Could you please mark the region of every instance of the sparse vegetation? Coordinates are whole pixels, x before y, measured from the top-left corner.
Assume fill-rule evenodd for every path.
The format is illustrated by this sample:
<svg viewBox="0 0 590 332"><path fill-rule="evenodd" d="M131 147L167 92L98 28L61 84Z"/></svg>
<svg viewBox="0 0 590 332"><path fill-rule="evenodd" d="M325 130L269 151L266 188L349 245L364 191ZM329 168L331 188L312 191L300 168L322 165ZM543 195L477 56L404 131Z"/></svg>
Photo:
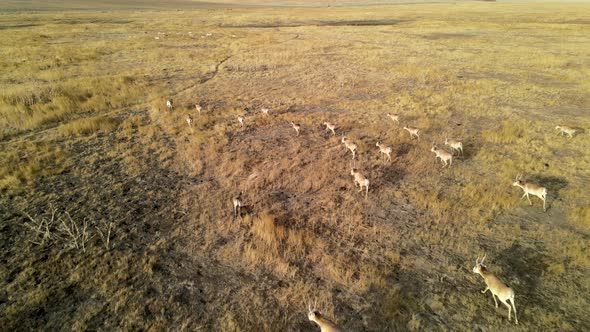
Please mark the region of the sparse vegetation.
<svg viewBox="0 0 590 332"><path fill-rule="evenodd" d="M306 317L309 298L318 298L322 314L349 331L425 330L588 330L590 193L590 150L588 109L590 32L585 20L590 10L588 4L537 4L461 2L453 5L437 4L319 8L222 8L121 12L114 11L20 12L0 17L0 94L0 205L2 258L0 304L2 329L149 330L318 330ZM486 252L497 274L516 292L519 325L510 324L480 293L481 281L471 271L474 253ZM547 212L520 199L523 190L510 185L521 172L533 183L547 188ZM452 168L435 163L431 143L443 144L446 137L461 138L465 153L454 155ZM355 144L355 165L371 183L367 200L351 180L351 154L341 142L342 134ZM555 125L576 124L574 137L558 137ZM390 161L384 162L376 146L379 141L392 148ZM240 192L241 209L235 219L232 198ZM402 130L403 126L419 128L419 140ZM335 136L321 125L328 120L337 124ZM166 109L166 99L174 99L174 111ZM387 113L399 115L399 124L387 118ZM290 123L301 126L298 137ZM237 117L246 118L242 129ZM270 117L260 112L271 108Z"/></svg>

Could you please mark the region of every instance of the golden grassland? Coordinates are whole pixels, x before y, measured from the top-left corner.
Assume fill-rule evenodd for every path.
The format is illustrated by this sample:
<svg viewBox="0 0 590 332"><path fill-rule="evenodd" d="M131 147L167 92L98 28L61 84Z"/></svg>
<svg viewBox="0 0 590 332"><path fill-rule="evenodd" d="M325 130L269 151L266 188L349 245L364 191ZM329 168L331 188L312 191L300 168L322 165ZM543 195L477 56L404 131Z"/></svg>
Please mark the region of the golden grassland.
<svg viewBox="0 0 590 332"><path fill-rule="evenodd" d="M345 8L254 8L181 11L26 13L0 17L4 33L0 38L0 214L2 218L2 281L0 326L7 330L18 328L227 330L236 331L318 330L306 317L307 303L316 299L323 314L349 331L420 330L589 330L587 309L589 298L590 156L590 78L590 8L586 5L464 3ZM482 296L483 280L471 272L477 255L486 252L490 269L515 290L520 325L507 322L506 308L495 309L488 293ZM518 173L548 188L548 211L544 214L540 200L532 196L533 207L520 198L522 191L510 184ZM443 169L430 150L432 142L443 144L446 136L462 140L466 154L454 157L453 167ZM321 126L326 119L337 124L337 131L358 143L359 157L353 164L343 145ZM349 172L352 164L371 180L368 198L357 192ZM375 144L378 140L394 147L393 161L384 163ZM233 219L231 199L242 190L244 205L240 218ZM553 128L560 123L579 129L575 138L560 137ZM421 140L411 140L403 125L421 128ZM297 138L288 121L301 123L302 133ZM401 125L394 124L384 114L400 113ZM165 111L165 99L174 99L175 111ZM238 114L247 118L244 129L236 121ZM184 121L188 113L195 119L192 128ZM200 116L193 107L197 102L204 107ZM269 117L260 112L262 106L271 109Z"/></svg>

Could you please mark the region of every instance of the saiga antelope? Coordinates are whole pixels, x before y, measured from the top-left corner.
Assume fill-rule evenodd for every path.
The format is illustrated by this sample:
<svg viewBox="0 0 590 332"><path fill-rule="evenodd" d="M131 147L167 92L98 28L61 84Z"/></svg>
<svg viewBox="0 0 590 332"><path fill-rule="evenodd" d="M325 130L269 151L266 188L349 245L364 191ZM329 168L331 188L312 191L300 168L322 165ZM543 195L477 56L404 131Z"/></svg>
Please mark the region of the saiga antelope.
<svg viewBox="0 0 590 332"><path fill-rule="evenodd" d="M479 256L476 260L476 264L473 269L473 273L479 274L483 277L486 284L486 288L480 292L484 293L489 290L492 294L495 304L496 308L498 308L498 304L496 298L497 297L504 305L508 307L508 320L511 321L511 311L514 310L515 319L515 323L518 324L517 315L515 305L515 293L511 288L507 286L493 274L487 270L486 266L483 263L487 255L485 255L480 261ZM511 305L506 302L510 299Z"/></svg>
<svg viewBox="0 0 590 332"><path fill-rule="evenodd" d="M392 121L397 123L398 125L399 123L399 116L398 114L394 114L388 113L387 115Z"/></svg>
<svg viewBox="0 0 590 332"><path fill-rule="evenodd" d="M309 320L314 322L320 327L320 331L323 332L339 332L340 330L335 324L324 317L320 313L316 308L316 303L314 303L314 306L312 310L310 303L309 305L308 303L308 318Z"/></svg>
<svg viewBox="0 0 590 332"><path fill-rule="evenodd" d="M404 126L403 129L409 132L411 140L415 135L418 140L419 140L419 129L411 127Z"/></svg>
<svg viewBox="0 0 590 332"><path fill-rule="evenodd" d="M326 131L331 131L334 137L336 134L335 135L335 130L336 126L333 123L327 122L322 123L326 126Z"/></svg>
<svg viewBox="0 0 590 332"><path fill-rule="evenodd" d="M187 114L187 119L186 117L187 124L190 125L188 126L192 128L193 118L190 114Z"/></svg>
<svg viewBox="0 0 590 332"><path fill-rule="evenodd" d="M173 110L173 101L172 99L168 99L167 101L166 99L166 108L171 111Z"/></svg>
<svg viewBox="0 0 590 332"><path fill-rule="evenodd" d="M431 150L431 151L435 153L436 155L437 161L439 157L440 158L442 163L443 163L443 168L449 164L449 168L452 164L452 159L453 155L450 153L442 149L438 148L436 144L433 143Z"/></svg>
<svg viewBox="0 0 590 332"><path fill-rule="evenodd" d="M345 145L345 147L351 151L353 156L352 159L355 159L356 154L357 146L356 144L346 139L346 136L342 136L341 142Z"/></svg>
<svg viewBox="0 0 590 332"><path fill-rule="evenodd" d="M522 174L520 174L514 179L513 186L519 187L523 189L524 193L521 199L526 197L531 205L533 205L529 197L529 194L539 197L543 202L543 210L546 211L546 203L547 189L543 187L530 183L526 182L522 180Z"/></svg>
<svg viewBox="0 0 590 332"><path fill-rule="evenodd" d="M237 119L239 123L242 128L244 127L244 121L245 121L244 117L240 116L238 116Z"/></svg>
<svg viewBox="0 0 590 332"><path fill-rule="evenodd" d="M559 135L565 135L567 134L570 138L574 138L573 137L576 132L576 129L570 127L564 126L556 126L555 129L559 131L558 134Z"/></svg>
<svg viewBox="0 0 590 332"><path fill-rule="evenodd" d="M387 156L387 158L390 162L391 160L392 147L382 144L380 144L380 142L377 142L376 145L380 150L380 153L385 156Z"/></svg>
<svg viewBox="0 0 590 332"><path fill-rule="evenodd" d="M301 128L299 124L297 124L292 121L291 120L291 125L296 132L298 137L300 133L300 128Z"/></svg>
<svg viewBox="0 0 590 332"><path fill-rule="evenodd" d="M447 136L445 139L445 145L449 146L454 150L452 151L456 151L462 155L463 155L463 146L462 142L450 139Z"/></svg>
<svg viewBox="0 0 590 332"><path fill-rule="evenodd" d="M197 105L196 103L195 108L197 111L199 115L201 115L202 109L202 108L198 103Z"/></svg>
<svg viewBox="0 0 590 332"><path fill-rule="evenodd" d="M358 185L360 189L359 190L360 193L363 189L364 186L366 188L366 192L365 196L366 198L368 194L369 184L369 180L356 169L355 168L351 168L351 175L354 177L354 181L355 187Z"/></svg>
<svg viewBox="0 0 590 332"><path fill-rule="evenodd" d="M242 206L241 195L242 197L242 192L240 192L239 195L233 198L234 217L235 218L237 217L240 212Z"/></svg>

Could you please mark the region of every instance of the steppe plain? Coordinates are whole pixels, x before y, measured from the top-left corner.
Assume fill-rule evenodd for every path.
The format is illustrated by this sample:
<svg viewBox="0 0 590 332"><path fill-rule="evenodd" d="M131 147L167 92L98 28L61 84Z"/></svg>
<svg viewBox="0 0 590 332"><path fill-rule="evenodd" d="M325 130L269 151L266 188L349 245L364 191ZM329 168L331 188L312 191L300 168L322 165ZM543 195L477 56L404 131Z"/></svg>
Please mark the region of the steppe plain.
<svg viewBox="0 0 590 332"><path fill-rule="evenodd" d="M307 318L307 304L316 300L321 312L347 331L590 331L590 93L590 4L586 2L386 2L306 2L254 1L237 6L226 2L155 1L77 2L8 1L0 5L0 330L62 330L319 331ZM481 277L471 272L477 256L485 254L489 269L515 290L519 324L508 322L506 307L496 309ZM444 170L430 150L433 142L443 144L446 136L463 140L465 153ZM520 172L530 181L548 188L547 212L535 196L530 207L512 181ZM349 171L352 164L372 181L367 198L356 191ZM342 133L357 143L359 152L354 164L339 139ZM392 162L383 162L375 144L379 141L393 146ZM241 217L233 218L231 199L243 190ZM556 124L577 128L574 138L558 136ZM411 140L403 125L421 128L421 140ZM324 120L338 124L335 137L321 127ZM301 124L301 136L295 136L289 121ZM386 113L399 113L400 125L388 119ZM164 108L168 97L174 100L174 111ZM237 115L247 118L244 129L236 121ZM188 113L195 119L192 128L184 121ZM270 117L260 113L260 108L270 108Z"/></svg>

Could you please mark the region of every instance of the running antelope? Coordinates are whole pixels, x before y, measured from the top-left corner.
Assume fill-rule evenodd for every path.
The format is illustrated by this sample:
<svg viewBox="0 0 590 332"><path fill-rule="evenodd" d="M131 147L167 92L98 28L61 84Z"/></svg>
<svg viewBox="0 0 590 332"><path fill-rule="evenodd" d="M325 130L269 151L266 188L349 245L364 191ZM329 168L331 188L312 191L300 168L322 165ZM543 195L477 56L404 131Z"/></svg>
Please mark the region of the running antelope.
<svg viewBox="0 0 590 332"><path fill-rule="evenodd" d="M264 115L268 116L270 111L268 108L262 108L261 111Z"/></svg>
<svg viewBox="0 0 590 332"><path fill-rule="evenodd" d="M320 313L316 308L316 304L315 302L312 310L310 303L308 306L308 319L316 323L320 328L320 332L339 332L340 330L334 323L327 319L322 315Z"/></svg>
<svg viewBox="0 0 590 332"><path fill-rule="evenodd" d="M387 115L392 121L397 123L398 125L399 123L399 116L398 114L394 114L388 113Z"/></svg>
<svg viewBox="0 0 590 332"><path fill-rule="evenodd" d="M299 124L297 124L292 121L291 120L291 125L296 132L298 137L300 133L300 128L301 128Z"/></svg>
<svg viewBox="0 0 590 332"><path fill-rule="evenodd" d="M186 117L187 124L190 125L188 126L192 128L193 118L190 114L187 114L187 119Z"/></svg>
<svg viewBox="0 0 590 332"><path fill-rule="evenodd" d="M173 101L172 99L168 99L167 101L166 99L166 108L171 111L173 110Z"/></svg>
<svg viewBox="0 0 590 332"><path fill-rule="evenodd" d="M355 159L357 147L357 145L351 141L350 141L345 137L347 136L342 136L341 142L345 145L346 148L350 150L353 156L352 159Z"/></svg>
<svg viewBox="0 0 590 332"><path fill-rule="evenodd" d="M244 124L245 118L241 116L238 116L237 119L239 123L242 128L244 127Z"/></svg>
<svg viewBox="0 0 590 332"><path fill-rule="evenodd" d="M452 159L453 155L450 153L442 149L438 148L438 146L437 145L433 143L431 150L433 152L436 154L436 159L440 158L442 163L443 163L443 168L449 164L449 168L452 164Z"/></svg>
<svg viewBox="0 0 590 332"><path fill-rule="evenodd" d="M387 156L387 158L390 162L391 161L391 157L392 149L391 147L380 143L381 142L377 142L376 145L380 150L380 152L383 156ZM385 160L384 161L385 163Z"/></svg>
<svg viewBox="0 0 590 332"><path fill-rule="evenodd" d="M447 136L445 140L445 145L449 146L452 148L453 152L456 151L462 155L463 155L463 146L462 142L450 139Z"/></svg>
<svg viewBox="0 0 590 332"><path fill-rule="evenodd" d="M508 321L512 320L511 319L511 311L514 310L515 319L515 323L518 324L517 315L515 305L515 295L514 290L507 286L499 279L495 275L488 271L486 267L483 263L487 255L485 255L480 261L479 256L476 260L476 264L473 269L473 273L479 274L483 277L486 284L486 288L480 292L484 293L489 290L492 294L495 304L496 308L498 308L498 304L496 298L497 297L504 305L508 307ZM510 304L506 303L510 299Z"/></svg>
<svg viewBox="0 0 590 332"><path fill-rule="evenodd" d="M546 203L547 189L531 183L526 182L522 180L522 174L519 174L515 179L512 186L516 186L522 188L524 192L523 196L521 198L522 200L526 196L531 206L532 203L529 197L529 194L539 197L543 202L543 210L546 211Z"/></svg>
<svg viewBox="0 0 590 332"><path fill-rule="evenodd" d="M558 134L559 135L565 135L567 134L570 138L574 138L573 137L576 132L576 129L570 127L564 126L556 126L555 129L559 131Z"/></svg>
<svg viewBox="0 0 590 332"><path fill-rule="evenodd" d="M202 109L202 108L198 103L197 105L196 103L195 108L197 111L199 115L201 115Z"/></svg>
<svg viewBox="0 0 590 332"><path fill-rule="evenodd" d="M242 199L241 201L242 192L240 192L237 196L233 198L234 217L235 219L240 213L240 212L242 205Z"/></svg>
<svg viewBox="0 0 590 332"><path fill-rule="evenodd" d="M404 126L403 129L409 132L411 140L414 136L419 140L419 129L411 127Z"/></svg>
<svg viewBox="0 0 590 332"><path fill-rule="evenodd" d="M355 187L358 185L360 189L359 190L360 193L363 189L364 186L366 188L366 192L365 196L366 198L368 194L369 184L369 180L356 169L355 168L351 168L351 174L354 178L354 181Z"/></svg>
<svg viewBox="0 0 590 332"><path fill-rule="evenodd" d="M333 135L334 137L335 135L335 130L336 126L333 123L327 122L322 123L326 126L326 131L331 131Z"/></svg>

